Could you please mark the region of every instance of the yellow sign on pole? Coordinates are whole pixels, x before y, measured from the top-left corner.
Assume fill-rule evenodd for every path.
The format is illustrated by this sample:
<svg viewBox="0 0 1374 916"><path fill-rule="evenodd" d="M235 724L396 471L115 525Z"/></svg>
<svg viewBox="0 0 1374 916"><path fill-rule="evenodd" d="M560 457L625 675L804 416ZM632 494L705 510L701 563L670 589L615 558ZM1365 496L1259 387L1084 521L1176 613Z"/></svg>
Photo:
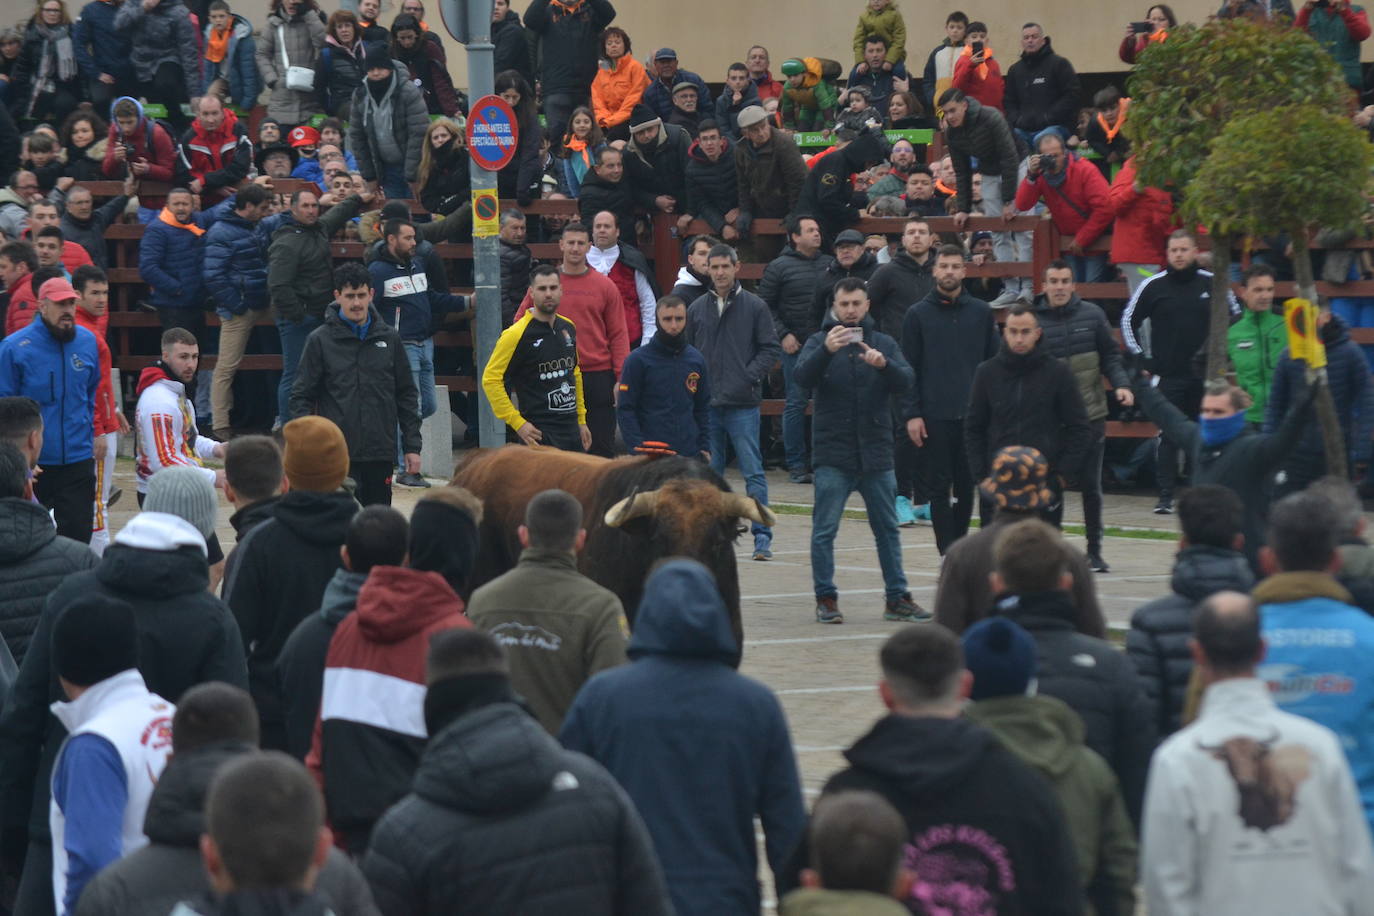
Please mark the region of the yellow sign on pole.
<svg viewBox="0 0 1374 916"><path fill-rule="evenodd" d="M474 189L472 193L473 217L473 236L479 238L488 238L497 236L499 232L499 204L496 189Z"/></svg>
<svg viewBox="0 0 1374 916"><path fill-rule="evenodd" d="M1293 298L1285 301L1284 307L1288 333L1289 352L1293 359L1305 360L1308 370L1326 367L1326 352L1317 329L1317 307L1305 299Z"/></svg>

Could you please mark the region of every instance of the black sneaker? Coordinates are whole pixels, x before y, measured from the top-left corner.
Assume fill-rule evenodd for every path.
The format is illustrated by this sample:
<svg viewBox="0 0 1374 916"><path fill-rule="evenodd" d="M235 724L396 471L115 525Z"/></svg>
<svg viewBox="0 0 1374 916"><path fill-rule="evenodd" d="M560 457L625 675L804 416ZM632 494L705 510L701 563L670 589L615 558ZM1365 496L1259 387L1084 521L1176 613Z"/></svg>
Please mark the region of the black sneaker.
<svg viewBox="0 0 1374 916"><path fill-rule="evenodd" d="M1110 573L1110 566L1103 558L1099 550L1089 550L1087 554L1088 563L1092 571L1098 573Z"/></svg>
<svg viewBox="0 0 1374 916"><path fill-rule="evenodd" d="M106 509L111 508L119 501L122 496L123 490L118 487L114 487L109 498L106 503Z"/></svg>
<svg viewBox="0 0 1374 916"><path fill-rule="evenodd" d="M414 488L429 488L430 484L419 474L405 473L401 473L394 476L394 482L400 486Z"/></svg>
<svg viewBox="0 0 1374 916"><path fill-rule="evenodd" d="M804 469L796 469L789 472L790 481L795 484L812 484L814 479L812 474L808 471Z"/></svg>
<svg viewBox="0 0 1374 916"><path fill-rule="evenodd" d="M817 622L824 624L842 624L844 620L842 613L838 610L837 599L833 596L823 596L817 598L815 613Z"/></svg>
<svg viewBox="0 0 1374 916"><path fill-rule="evenodd" d="M1171 497L1161 496L1153 510L1153 514L1166 515L1174 514L1173 501Z"/></svg>
<svg viewBox="0 0 1374 916"><path fill-rule="evenodd" d="M885 604L884 620L902 622L924 622L933 619L932 613L924 609L913 601L910 593L904 593L900 598L887 600Z"/></svg>

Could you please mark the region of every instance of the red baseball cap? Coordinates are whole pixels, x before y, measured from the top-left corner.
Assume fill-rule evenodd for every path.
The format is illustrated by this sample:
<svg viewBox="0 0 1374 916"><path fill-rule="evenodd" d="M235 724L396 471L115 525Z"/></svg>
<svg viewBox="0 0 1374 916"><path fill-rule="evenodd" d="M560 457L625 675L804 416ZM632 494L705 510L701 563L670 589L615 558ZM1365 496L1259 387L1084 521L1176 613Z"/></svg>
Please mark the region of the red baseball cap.
<svg viewBox="0 0 1374 916"><path fill-rule="evenodd" d="M78 294L68 280L59 277L47 280L41 286L39 292L39 298L55 302L77 299Z"/></svg>
<svg viewBox="0 0 1374 916"><path fill-rule="evenodd" d="M290 131L288 137L290 145L294 148L309 146L318 146L320 139L319 133L315 128L307 126L298 126Z"/></svg>

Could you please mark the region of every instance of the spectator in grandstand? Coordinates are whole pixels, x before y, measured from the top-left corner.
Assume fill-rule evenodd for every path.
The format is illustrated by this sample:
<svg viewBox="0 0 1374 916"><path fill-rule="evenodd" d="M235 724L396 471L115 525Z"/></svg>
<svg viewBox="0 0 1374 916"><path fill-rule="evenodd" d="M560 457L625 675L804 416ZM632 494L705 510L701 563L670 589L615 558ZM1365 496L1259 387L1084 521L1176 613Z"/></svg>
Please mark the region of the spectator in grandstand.
<svg viewBox="0 0 1374 916"><path fill-rule="evenodd" d="M701 121L698 139L689 147L685 178L687 196L684 211L677 221L679 232L684 232L693 220L702 219L717 233L732 242L740 237L735 225L739 215L739 196L734 152L736 144L724 135L718 123L708 119Z"/></svg>
<svg viewBox="0 0 1374 916"><path fill-rule="evenodd" d="M895 130L922 129L933 129L937 126L933 120L926 116L923 107L914 92L898 90L893 92L889 99L886 113L887 117L886 125L888 129Z"/></svg>
<svg viewBox="0 0 1374 916"><path fill-rule="evenodd" d="M420 89L395 69L395 63L384 48L370 48L366 60L366 78L353 93L352 120L349 125L349 142L358 160L360 170L372 189L380 188L388 198L405 200L411 197L409 183L415 181L427 127L429 123L424 99Z"/></svg>
<svg viewBox="0 0 1374 916"><path fill-rule="evenodd" d="M306 121L322 111L317 74L319 52L323 48L326 34L325 22L315 0L271 0L270 10L255 50L256 65L263 82L271 92L267 106L267 115L282 125L278 134Z"/></svg>
<svg viewBox="0 0 1374 916"><path fill-rule="evenodd" d="M596 213L605 210L614 213L621 232L626 238L636 238L634 214L637 206L652 208L654 194L650 191L637 189L626 174L626 153L613 146L602 146L594 154L594 168L583 177L578 193L578 210L584 224L590 225Z"/></svg>
<svg viewBox="0 0 1374 916"><path fill-rule="evenodd" d="M649 86L650 79L643 65L632 56L630 37L624 30L616 26L610 26L603 31L599 39L601 56L596 74L591 85L591 96L596 126L611 140L629 140L629 117L635 106L640 103L645 89Z"/></svg>
<svg viewBox="0 0 1374 916"><path fill-rule="evenodd" d="M971 22L968 27L966 44L959 53L954 65L952 85L964 92L966 96L979 101L982 105L1002 111L1005 85L999 62L995 59L991 48L987 46L988 28L984 22Z"/></svg>
<svg viewBox="0 0 1374 916"><path fill-rule="evenodd" d="M245 127L215 94L206 94L197 101L195 120L182 138L181 153L190 176L189 189L200 196L202 207L208 208L231 196L236 186L248 176L253 164L253 149Z"/></svg>
<svg viewBox="0 0 1374 916"><path fill-rule="evenodd" d="M783 84L773 78L769 69L770 63L769 51L762 46L756 45L750 48L745 59L750 79L758 94L761 106L766 100L779 100L783 90Z"/></svg>
<svg viewBox="0 0 1374 916"><path fill-rule="evenodd" d="M541 85L547 127L552 136L560 137L566 132L573 109L587 102L591 85L596 74L600 35L615 17L616 12L609 0L574 0L566 4L555 0L533 0L524 15L524 26L539 36L543 52L538 74Z"/></svg>
<svg viewBox="0 0 1374 916"><path fill-rule="evenodd" d="M870 203L880 197L892 195L900 195L904 191L907 179L918 164L915 149L912 143L905 139L900 139L892 143L888 159L890 167L884 175L868 187L866 192Z"/></svg>
<svg viewBox="0 0 1374 916"><path fill-rule="evenodd" d="M1287 324L1282 315L1272 312L1276 272L1267 265L1255 262L1242 274L1242 288L1239 298L1245 307L1242 315L1228 330L1228 356L1236 373L1237 384L1245 390L1253 401L1247 412L1247 423L1263 426L1267 402L1281 357L1287 344Z"/></svg>
<svg viewBox="0 0 1374 916"><path fill-rule="evenodd" d="M1342 70L1348 85L1357 91L1361 89L1363 81L1360 63L1360 44L1370 37L1371 29L1364 8L1345 0L1332 0L1327 4L1320 4L1313 0L1308 0L1298 11L1293 26L1307 32L1330 53Z"/></svg>
<svg viewBox="0 0 1374 916"><path fill-rule="evenodd" d="M1134 64L1139 54L1152 43L1164 42L1167 38L1169 30L1177 26L1177 19L1170 6L1161 4L1151 6L1142 22L1148 25L1148 31L1136 32L1135 23L1128 23L1125 36L1119 46L1119 57L1123 63ZM1288 3L1288 0L1279 0L1273 4L1277 8L1280 3Z"/></svg>
<svg viewBox="0 0 1374 916"><path fill-rule="evenodd" d="M739 213L735 225L741 236L748 237L754 218L781 219L790 213L797 203L808 173L798 147L790 135L774 128L763 108L747 108L739 114L738 121L744 138L734 151L739 191Z"/></svg>
<svg viewBox="0 0 1374 916"><path fill-rule="evenodd" d="M1039 23L1027 23L1021 30L1021 57L1007 70L1004 99L1006 120L1018 138L1029 147L1034 147L1036 139L1043 130L1052 129L1065 141L1073 132L1077 121L1080 90L1078 77L1071 63L1053 51L1050 40Z"/></svg>
<svg viewBox="0 0 1374 916"><path fill-rule="evenodd" d="M516 70L496 74L493 90L515 110L519 135L517 148L513 158L498 174L498 189L502 198L515 198L519 206L525 207L539 197L542 171L540 149L544 134L538 119L536 98L533 90Z"/></svg>
<svg viewBox="0 0 1374 916"><path fill-rule="evenodd" d="M65 240L78 245L85 251L92 263L103 269L108 266L108 254L104 235L106 228L120 217L134 192L135 182L131 175L124 179L122 193L111 198L99 207L95 209L93 196L89 189L80 185L73 186L67 193L60 224Z"/></svg>
<svg viewBox="0 0 1374 916"><path fill-rule="evenodd" d="M1093 109L1083 141L1097 157L1093 163L1109 182L1131 154L1131 142L1124 129L1128 119L1130 99L1122 97L1119 90L1109 85L1093 96Z"/></svg>
<svg viewBox="0 0 1374 916"><path fill-rule="evenodd" d="M595 114L590 108L580 106L572 112L569 128L555 154L561 160L564 183L570 190L570 196L577 197L580 192L580 187L588 172L594 168L596 154L605 144L605 138L600 128L595 122Z"/></svg>
<svg viewBox="0 0 1374 916"><path fill-rule="evenodd" d="M47 133L35 132L26 136L23 141L23 157L19 167L33 172L38 180L40 192L47 194L52 191L58 180L62 177L64 166L58 155L60 149L58 140Z"/></svg>
<svg viewBox="0 0 1374 916"><path fill-rule="evenodd" d="M177 177L179 164L175 138L166 127L145 114L142 104L134 98L120 97L112 107L112 118L102 167L106 179L121 179L132 176L137 180L170 183ZM141 194L139 200L139 221L147 224L156 219L167 201L166 196Z"/></svg>
<svg viewBox="0 0 1374 916"><path fill-rule="evenodd" d="M733 63L728 68L724 89L716 101L714 108L714 121L722 132L733 143L737 145L743 134L738 124L738 116L745 108L762 105L756 85L752 82L747 66L742 63ZM675 89L675 99L677 94L684 84L680 84ZM711 119L711 115L707 114L705 119ZM698 123L698 131L701 125L702 121Z"/></svg>
<svg viewBox="0 0 1374 916"><path fill-rule="evenodd" d="M893 61L889 59L889 39L877 33L863 37L863 57L850 72L846 88L863 87L869 91L869 105L880 113L886 112L891 95L897 90L898 82L904 83L910 79L902 60ZM900 51L904 57L905 49L898 47L891 49L895 52Z"/></svg>
<svg viewBox="0 0 1374 916"><path fill-rule="evenodd" d="M921 87L925 109L935 111L937 101L952 84L954 64L964 43L969 22L967 15L960 11L954 11L947 15L944 27L945 37L928 55L924 69Z"/></svg>
<svg viewBox="0 0 1374 916"><path fill-rule="evenodd" d="M14 172L10 177L9 186L0 191L0 234L10 241L16 241L22 239L28 226L28 212L33 203L43 199L36 176L32 171L21 169Z"/></svg>
<svg viewBox="0 0 1374 916"><path fill-rule="evenodd" d="M320 51L317 79L323 98L323 107L326 114L345 122L350 121L353 93L365 78L365 60L367 49L362 27L353 11L341 9L330 14L327 24L324 44Z"/></svg>
<svg viewBox="0 0 1374 916"><path fill-rule="evenodd" d="M84 96L84 85L72 39L72 21L64 0L40 0L28 21L20 50L8 78L4 101L18 122L34 123L49 120L59 124L73 111Z"/></svg>
<svg viewBox="0 0 1374 916"><path fill-rule="evenodd" d="M214 81L223 79L228 85L229 97L235 105L246 112L256 106L261 87L256 62L256 45L253 36L253 26L245 17L232 12L230 5L224 0L212 0L208 8L208 22L204 24L203 39L201 93L206 92Z"/></svg>
<svg viewBox="0 0 1374 916"><path fill-rule="evenodd" d="M396 17L391 27L391 43L387 50L391 58L405 64L409 71L409 79L420 88L428 113L454 117L460 114L460 101L447 70L446 57L441 42L426 40L418 18L403 12Z"/></svg>
<svg viewBox="0 0 1374 916"><path fill-rule="evenodd" d="M274 179L283 179L290 178L296 161L295 151L290 147L284 144L276 144L258 150L255 156L258 170L261 174Z"/></svg>
<svg viewBox="0 0 1374 916"><path fill-rule="evenodd" d="M128 91L134 76L129 35L116 29L115 21L120 5L112 0L92 0L82 7L79 18L72 29L73 48L85 85L85 98L89 99L98 117L108 113L113 100ZM98 139L104 132L103 125L95 134Z"/></svg>
<svg viewBox="0 0 1374 916"><path fill-rule="evenodd" d="M186 129L188 120L181 106L198 97L202 90L199 45L190 10L179 0L148 0L140 3L124 3L115 17L116 30L125 33L130 42L133 71L142 95L149 101L165 105L168 120L179 133Z"/></svg>
<svg viewBox="0 0 1374 916"><path fill-rule="evenodd" d="M530 86L535 85L536 77L532 62L530 37L521 23L519 14L512 9L510 0L494 0L492 16L491 39L495 47L493 72L498 73L512 69L518 71Z"/></svg>
<svg viewBox="0 0 1374 916"><path fill-rule="evenodd" d="M416 191L422 206L431 213L448 216L470 202L470 188L469 159L462 132L454 122L446 118L436 118L426 129L416 174Z"/></svg>
<svg viewBox="0 0 1374 916"><path fill-rule="evenodd" d="M528 288L531 270L535 266L530 247L526 244L527 232L527 222L523 212L509 208L501 213L499 233L501 274L502 327L509 327L513 321L516 309Z"/></svg>
<svg viewBox="0 0 1374 916"><path fill-rule="evenodd" d="M1108 194L1108 201L1115 216L1109 261L1120 268L1132 297L1146 279L1155 274L1166 261L1165 249L1175 222L1173 203L1169 194L1159 189L1145 186L1138 181L1134 156L1126 161L1111 183Z"/></svg>
<svg viewBox="0 0 1374 916"><path fill-rule="evenodd" d="M631 141L625 147L625 169L637 196L643 200L646 209L672 213L686 201L685 175L691 138L687 131L677 125L664 123L648 105L642 104L635 108L630 120Z"/></svg>
<svg viewBox="0 0 1374 916"><path fill-rule="evenodd" d="M677 53L671 48L663 47L656 52L652 61L653 77L643 92L643 101L662 120L667 121L672 113L672 97L676 87L684 82L696 87L698 95L697 111L706 111L714 105L710 91L703 79L692 71L680 68Z"/></svg>
<svg viewBox="0 0 1374 916"><path fill-rule="evenodd" d="M1023 211L1030 211L1043 199L1060 234L1073 237L1067 258L1077 282L1093 283L1104 281L1107 268L1107 255L1099 253L1089 253L1088 249L1109 229L1113 215L1107 200L1108 186L1099 169L1066 148L1062 139L1052 132L1041 134L1037 142L1037 154L1029 157L1027 172L1016 193L1015 207ZM986 203L988 184L984 177L984 195Z"/></svg>
<svg viewBox="0 0 1374 916"><path fill-rule="evenodd" d="M101 180L105 178L102 166L107 144L108 126L100 116L89 110L81 109L72 114L63 125L60 135L65 155L63 174L80 182ZM91 0L105 8L111 6L106 0ZM109 111L108 104L104 110Z"/></svg>

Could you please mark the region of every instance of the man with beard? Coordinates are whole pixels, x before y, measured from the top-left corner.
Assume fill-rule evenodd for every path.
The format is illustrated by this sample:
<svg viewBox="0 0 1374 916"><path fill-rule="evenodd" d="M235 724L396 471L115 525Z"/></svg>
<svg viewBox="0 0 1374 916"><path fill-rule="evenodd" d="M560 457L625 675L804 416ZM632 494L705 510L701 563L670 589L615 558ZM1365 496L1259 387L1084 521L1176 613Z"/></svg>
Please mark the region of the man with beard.
<svg viewBox="0 0 1374 916"><path fill-rule="evenodd" d="M78 295L67 279L57 278L46 281L38 290L38 319L0 342L0 397L25 395L38 402L43 416L45 433L39 459L43 471L34 482L34 495L54 513L58 534L87 544L91 541L93 512L91 497L95 487L94 450L94 404L101 377L98 347L93 333L76 325L75 312Z"/></svg>
<svg viewBox="0 0 1374 916"><path fill-rule="evenodd" d="M151 476L164 468L180 465L198 468L215 487L223 488L225 472L203 467L203 458L223 458L225 445L207 437L199 436L195 420L193 400L200 355L197 339L187 329L171 328L162 334L160 360L142 371L137 387L138 401L134 417L139 430L136 463L139 505L143 503Z"/></svg>
<svg viewBox="0 0 1374 916"><path fill-rule="evenodd" d="M627 356L618 388L617 415L623 441L630 454L637 454L641 446L661 443L680 455L695 456L709 462L709 393L704 355L685 340L687 305L680 297L670 295L658 300L656 307L656 330L646 343Z"/></svg>
<svg viewBox="0 0 1374 916"><path fill-rule="evenodd" d="M907 180L918 163L914 147L910 140L900 139L893 143L888 159L891 166L890 171L867 189L868 202L872 202L883 196L899 195L904 192Z"/></svg>

